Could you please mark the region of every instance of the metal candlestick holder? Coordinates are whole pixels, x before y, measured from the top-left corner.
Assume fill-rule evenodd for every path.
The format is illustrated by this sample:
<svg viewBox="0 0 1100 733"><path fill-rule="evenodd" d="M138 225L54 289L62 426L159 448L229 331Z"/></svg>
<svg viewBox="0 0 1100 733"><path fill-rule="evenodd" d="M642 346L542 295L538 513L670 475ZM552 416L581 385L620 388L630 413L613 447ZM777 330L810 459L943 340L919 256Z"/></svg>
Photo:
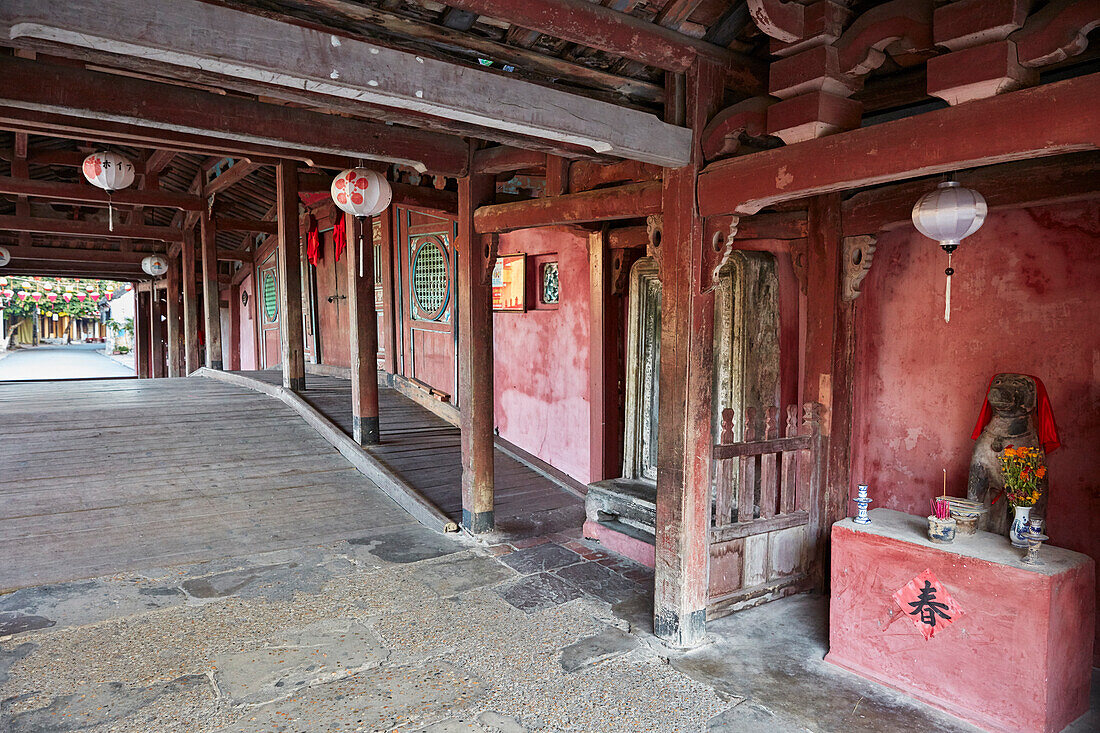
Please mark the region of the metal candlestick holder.
<svg viewBox="0 0 1100 733"><path fill-rule="evenodd" d="M1025 554L1022 560L1023 563L1031 565L1041 565L1045 564L1038 559L1039 550L1043 542L1050 538L1042 532L1042 523L1032 525L1028 525L1021 534L1022 538L1026 540L1027 546Z"/></svg>
<svg viewBox="0 0 1100 733"><path fill-rule="evenodd" d="M852 520L856 523L861 524L870 524L871 522L867 514L867 507L873 500L868 497L868 485L864 484L858 484L858 496L853 501L858 507L858 515Z"/></svg>

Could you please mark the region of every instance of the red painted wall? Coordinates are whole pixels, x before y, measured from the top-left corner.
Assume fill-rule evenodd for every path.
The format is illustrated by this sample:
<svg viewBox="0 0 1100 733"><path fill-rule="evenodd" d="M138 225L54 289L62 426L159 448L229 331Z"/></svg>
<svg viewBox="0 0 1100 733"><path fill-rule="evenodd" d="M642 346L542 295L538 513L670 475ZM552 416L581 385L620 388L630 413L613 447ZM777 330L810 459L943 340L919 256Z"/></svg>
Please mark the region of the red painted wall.
<svg viewBox="0 0 1100 733"><path fill-rule="evenodd" d="M499 435L583 483L590 482L589 445L589 285L587 239L582 233L554 228L525 230L502 235L499 247L501 253L525 252L529 255L558 253L561 303L557 309L531 310L525 313L499 313L494 316L495 384L496 389L495 412ZM535 273L528 271L529 282L534 282Z"/></svg>
<svg viewBox="0 0 1100 733"><path fill-rule="evenodd" d="M240 292L247 292L249 298L248 305L239 308L240 328L240 362L242 370L252 370L259 369L256 347L256 328L255 315L258 302L256 290L254 286L254 276L250 274L240 284Z"/></svg>
<svg viewBox="0 0 1100 733"><path fill-rule="evenodd" d="M909 227L882 236L857 306L856 408L853 441L853 482L869 482L876 505L926 515L929 498L941 489L941 468L947 468L949 494L964 495L973 442L970 437L991 374L1015 371L1040 376L1048 388L1063 447L1048 457L1051 480L1047 531L1053 543L1100 559L1100 326L1100 201L991 214L983 228L963 242L954 260L953 307L950 325L943 322L944 253Z"/></svg>

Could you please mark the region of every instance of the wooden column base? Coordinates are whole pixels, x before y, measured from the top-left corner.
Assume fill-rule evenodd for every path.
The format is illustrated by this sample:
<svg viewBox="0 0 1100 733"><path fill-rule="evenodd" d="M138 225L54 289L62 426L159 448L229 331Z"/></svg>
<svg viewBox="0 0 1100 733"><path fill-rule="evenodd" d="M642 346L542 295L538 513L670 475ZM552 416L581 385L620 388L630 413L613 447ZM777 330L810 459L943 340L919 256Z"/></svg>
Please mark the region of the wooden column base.
<svg viewBox="0 0 1100 733"><path fill-rule="evenodd" d="M284 380L284 387L298 393L305 391L305 377L286 377ZM216 369L221 369L220 361L215 368Z"/></svg>
<svg viewBox="0 0 1100 733"><path fill-rule="evenodd" d="M495 526L494 515L494 511L489 511L474 513L467 509L463 509L462 527L469 532L475 534L485 533L493 530Z"/></svg>
<svg viewBox="0 0 1100 733"><path fill-rule="evenodd" d="M379 420L378 416L366 417L353 416L353 438L360 445L375 445L380 443L380 431Z"/></svg>

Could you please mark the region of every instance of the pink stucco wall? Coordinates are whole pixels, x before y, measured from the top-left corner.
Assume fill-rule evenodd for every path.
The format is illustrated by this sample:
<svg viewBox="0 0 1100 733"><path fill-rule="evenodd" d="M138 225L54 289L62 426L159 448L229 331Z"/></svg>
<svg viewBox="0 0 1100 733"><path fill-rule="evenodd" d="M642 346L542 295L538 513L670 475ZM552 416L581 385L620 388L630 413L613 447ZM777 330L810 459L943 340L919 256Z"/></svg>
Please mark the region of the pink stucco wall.
<svg viewBox="0 0 1100 733"><path fill-rule="evenodd" d="M563 229L519 230L502 236L499 247L501 253L524 252L530 256L555 252L558 256L560 277L560 305L557 309L531 310L525 313L497 313L494 318L495 417L500 436L585 484L590 480L589 451L589 286L587 242L583 234ZM528 271L529 282L535 282L536 273ZM534 293L529 287L529 301Z"/></svg>
<svg viewBox="0 0 1100 733"><path fill-rule="evenodd" d="M1047 530L1054 544L1100 558L1100 271L1100 201L991 214L983 228L962 243L954 262L953 309L950 325L943 321L944 253L909 227L882 236L857 306L856 403L853 440L853 482L869 482L876 505L918 514L927 513L928 499L940 490L943 468L947 468L949 494L964 495L973 442L970 437L990 376L1001 371L1039 375L1048 388L1063 447L1049 457L1050 489Z"/></svg>

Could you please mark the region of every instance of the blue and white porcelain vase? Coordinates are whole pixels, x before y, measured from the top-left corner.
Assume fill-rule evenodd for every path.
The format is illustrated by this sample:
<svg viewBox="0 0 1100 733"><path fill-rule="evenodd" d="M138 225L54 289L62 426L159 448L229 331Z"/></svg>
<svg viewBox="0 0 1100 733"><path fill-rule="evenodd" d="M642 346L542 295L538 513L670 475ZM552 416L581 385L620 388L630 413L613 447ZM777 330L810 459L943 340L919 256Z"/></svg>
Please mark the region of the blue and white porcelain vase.
<svg viewBox="0 0 1100 733"><path fill-rule="evenodd" d="M1009 538L1013 546L1021 548L1025 548L1029 545L1025 536L1030 522L1030 512L1033 507L1027 506L1014 506L1014 518L1009 529Z"/></svg>

